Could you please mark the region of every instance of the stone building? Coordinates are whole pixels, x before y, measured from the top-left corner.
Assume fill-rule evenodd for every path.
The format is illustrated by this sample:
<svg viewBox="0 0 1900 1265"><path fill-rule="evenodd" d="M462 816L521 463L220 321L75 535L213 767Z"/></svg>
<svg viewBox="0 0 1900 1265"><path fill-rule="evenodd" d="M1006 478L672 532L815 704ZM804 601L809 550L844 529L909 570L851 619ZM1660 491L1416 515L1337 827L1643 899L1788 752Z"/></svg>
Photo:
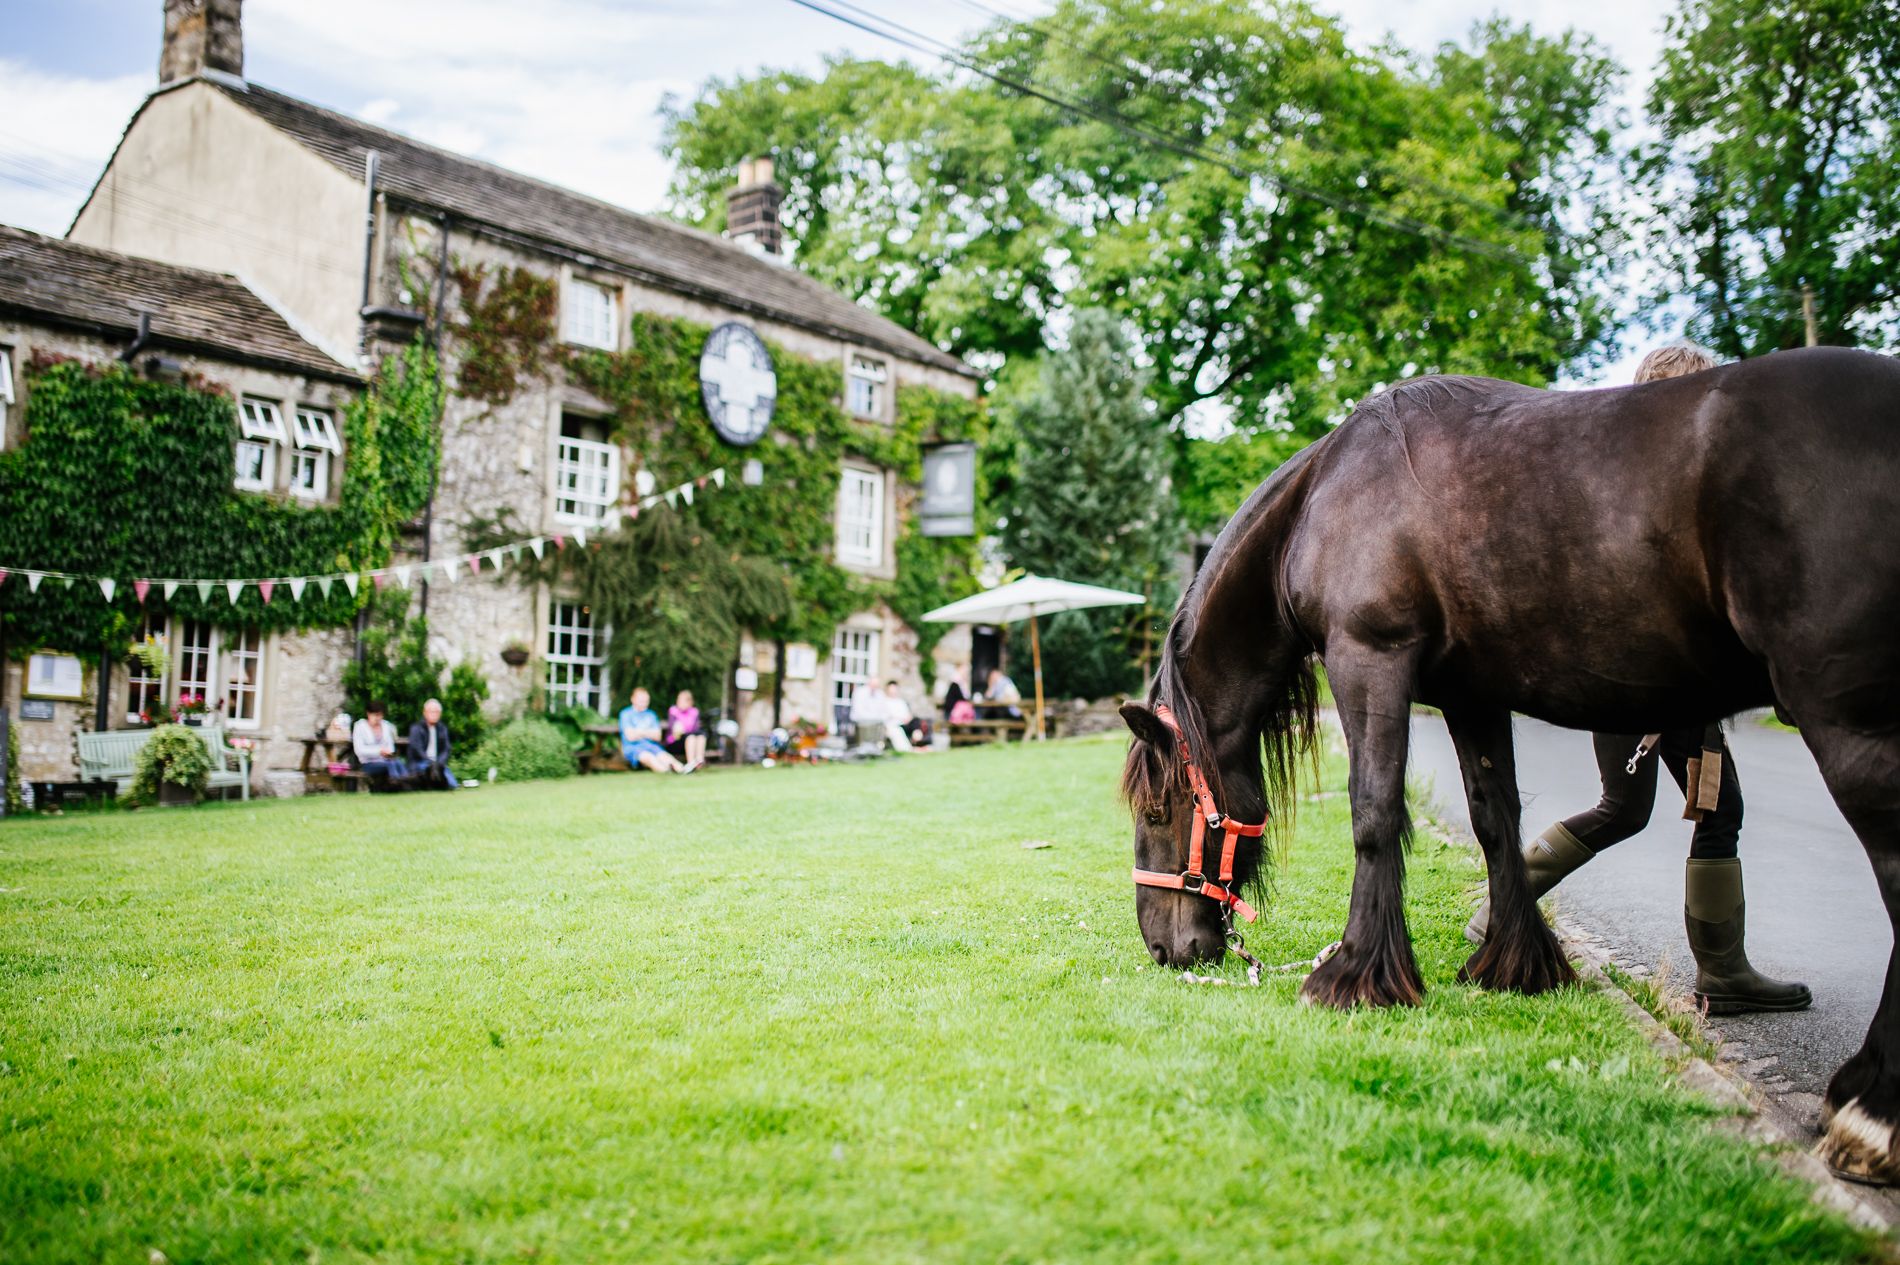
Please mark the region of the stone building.
<svg viewBox="0 0 1900 1265"><path fill-rule="evenodd" d="M260 495L284 496L312 506L333 502L345 460L339 418L362 384L356 372L303 337L278 313L231 275L136 258L0 226L0 451L31 441L26 426L30 364L62 358L103 365L121 363L144 375L198 380L227 393L258 430L273 429L281 438L243 441L237 478ZM170 682L149 679L134 668L114 668L101 701L96 646L15 647L70 661L77 690L27 688L28 662L3 661L0 702L19 727L23 779L63 780L72 776L74 732L135 722L153 697L189 691L207 696L224 714L232 731L259 738L310 733L339 697L338 670L349 650L347 632L275 634L203 620L147 618L142 630L166 636L174 659ZM269 751L269 760L296 763L301 746Z"/></svg>
<svg viewBox="0 0 1900 1265"><path fill-rule="evenodd" d="M622 347L634 314L681 318L717 328L736 323L794 356L836 367L838 401L857 420L891 427L898 390L913 385L974 399L979 374L923 339L807 277L783 259L771 163L748 163L731 195L734 236L723 238L643 215L426 144L243 80L239 0L167 0L161 83L138 110L68 234L74 243L236 276L328 361L366 373L386 355L417 337L438 343L445 367L466 355L450 272L461 267L494 277L515 269L554 284L558 338L572 347ZM609 439L606 406L555 363L520 377L503 401L451 393L443 420L439 480L430 514L405 547L423 560L459 551L467 523L502 512L531 534L608 526L625 508L641 455ZM424 589L435 652L455 662L471 659L490 681L492 710L505 715L535 696L611 709L628 683L605 679L605 633L572 595L541 585L465 584ZM827 645L784 647L782 713L828 721L863 681L896 677L916 701L927 697L914 632L882 604L850 614ZM894 577L900 520L917 492L893 470L841 454L835 549L839 566L870 579ZM765 672L778 666L779 649L745 640L737 666ZM769 722L770 702L740 690L730 701L749 727ZM340 702L328 663L309 674L317 711ZM504 667L500 651L516 642L535 648L529 666ZM967 634L939 643L938 660L968 656ZM292 745L283 740L260 765L284 764ZM746 447L725 454L734 476L744 467ZM265 735L287 741L308 731L300 727Z"/></svg>

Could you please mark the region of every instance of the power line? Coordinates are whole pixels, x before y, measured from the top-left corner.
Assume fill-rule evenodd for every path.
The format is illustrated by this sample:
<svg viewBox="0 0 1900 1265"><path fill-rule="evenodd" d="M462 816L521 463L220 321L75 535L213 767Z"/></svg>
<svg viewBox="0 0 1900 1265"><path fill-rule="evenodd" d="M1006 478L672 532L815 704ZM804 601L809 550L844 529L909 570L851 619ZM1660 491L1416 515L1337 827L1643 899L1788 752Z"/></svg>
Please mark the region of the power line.
<svg viewBox="0 0 1900 1265"><path fill-rule="evenodd" d="M1457 250L1532 270L1539 261L1513 248L1452 232L1409 216L1384 211L1353 199L1297 183L1277 174L1248 167L1201 147L1158 133L1112 110L1075 101L1035 84L1006 75L977 63L942 41L843 0L833 1L870 19L860 20L813 0L789 0L793 4L875 36L974 73L1012 91L1114 128L1145 144L1224 170L1235 179L1258 180L1287 195L1303 198L1353 216ZM1559 261L1548 260L1553 269Z"/></svg>

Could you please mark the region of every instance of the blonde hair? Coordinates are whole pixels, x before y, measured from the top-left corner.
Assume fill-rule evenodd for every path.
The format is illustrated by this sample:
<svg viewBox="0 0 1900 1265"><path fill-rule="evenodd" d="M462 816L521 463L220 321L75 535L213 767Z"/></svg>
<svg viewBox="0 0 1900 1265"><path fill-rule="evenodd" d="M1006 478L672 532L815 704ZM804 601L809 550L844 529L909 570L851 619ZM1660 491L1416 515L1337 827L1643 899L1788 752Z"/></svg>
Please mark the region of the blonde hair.
<svg viewBox="0 0 1900 1265"><path fill-rule="evenodd" d="M1695 344L1684 342L1664 346L1650 351L1639 364L1633 381L1639 384L1697 373L1716 367L1716 360L1712 354Z"/></svg>

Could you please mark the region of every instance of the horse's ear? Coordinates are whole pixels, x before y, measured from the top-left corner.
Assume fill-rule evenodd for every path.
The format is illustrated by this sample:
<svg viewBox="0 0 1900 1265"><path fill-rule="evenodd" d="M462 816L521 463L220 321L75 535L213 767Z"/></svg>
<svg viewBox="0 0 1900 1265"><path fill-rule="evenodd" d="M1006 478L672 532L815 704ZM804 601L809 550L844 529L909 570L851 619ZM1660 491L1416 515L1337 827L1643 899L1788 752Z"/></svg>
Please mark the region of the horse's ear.
<svg viewBox="0 0 1900 1265"><path fill-rule="evenodd" d="M1119 710L1121 717L1135 737L1150 744L1160 751L1167 752L1172 748L1173 735L1170 730L1150 708L1138 702L1130 701L1122 705Z"/></svg>

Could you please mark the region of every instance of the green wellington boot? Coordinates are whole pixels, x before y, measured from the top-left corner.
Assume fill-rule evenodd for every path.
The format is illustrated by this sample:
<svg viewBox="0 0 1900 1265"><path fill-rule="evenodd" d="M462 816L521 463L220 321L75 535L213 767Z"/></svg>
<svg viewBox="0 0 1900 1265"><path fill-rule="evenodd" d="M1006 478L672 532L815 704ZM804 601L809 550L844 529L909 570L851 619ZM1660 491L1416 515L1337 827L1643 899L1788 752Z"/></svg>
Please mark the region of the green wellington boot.
<svg viewBox="0 0 1900 1265"><path fill-rule="evenodd" d="M1561 823L1556 823L1545 830L1540 836L1523 847L1522 852L1533 897L1539 899L1551 890L1568 875L1581 867L1596 855L1586 847ZM1491 907L1488 895L1465 928L1465 937L1474 944L1482 944L1486 938Z"/></svg>
<svg viewBox="0 0 1900 1265"><path fill-rule="evenodd" d="M1758 1011L1791 1011L1808 1008L1813 998L1806 984L1771 979L1758 973L1748 962L1745 951L1745 903L1740 859L1688 860L1685 878L1685 925L1690 946L1697 963L1696 998L1713 1016Z"/></svg>

